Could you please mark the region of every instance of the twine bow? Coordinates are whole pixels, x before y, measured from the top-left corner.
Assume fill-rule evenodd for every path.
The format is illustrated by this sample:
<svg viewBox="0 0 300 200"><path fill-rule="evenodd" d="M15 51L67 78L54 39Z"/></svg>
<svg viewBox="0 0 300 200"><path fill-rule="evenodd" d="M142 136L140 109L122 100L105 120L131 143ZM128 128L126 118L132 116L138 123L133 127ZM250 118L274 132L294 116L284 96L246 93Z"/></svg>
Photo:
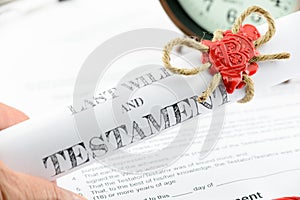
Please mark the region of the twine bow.
<svg viewBox="0 0 300 200"><path fill-rule="evenodd" d="M225 86L233 84L234 88L226 88L227 92L231 93L236 88L240 88L246 85L245 96L237 102L241 103L245 103L251 100L254 95L254 83L250 76L256 72L257 68L256 62L272 60L286 59L290 58L290 54L285 52L273 54L261 55L255 49L266 43L272 38L275 33L275 23L269 12L257 6L252 6L245 10L234 23L231 30L228 31L216 30L212 41L203 41L199 42L190 38L177 38L171 41L164 47L162 61L167 69L174 73L184 75L194 75L208 69L214 75L207 89L198 97L198 101L201 102L205 101L220 83L222 79ZM191 69L185 68L178 68L171 65L170 60L170 54L173 48L178 45L190 47L203 53L204 60L202 60L203 64L200 66L195 67ZM240 44L244 49L240 50L236 50L236 55L230 60L236 62L244 61L244 65L229 65L221 66L224 62L219 58L214 60L209 56L213 53L220 55L220 51L216 49L214 45L219 44L225 40L230 43L232 38L233 41L235 36L236 37L244 38L244 44ZM261 38L255 27L251 25L246 25L242 26L243 21L252 13L256 13L260 14L266 18L268 25L268 30ZM237 81L240 77L241 81L234 84L230 83L230 81L235 78ZM246 56L247 60L245 61L245 57L244 52L248 53L249 58ZM229 47L230 51L236 47ZM253 52L249 52L252 46ZM251 34L248 34L250 29Z"/></svg>

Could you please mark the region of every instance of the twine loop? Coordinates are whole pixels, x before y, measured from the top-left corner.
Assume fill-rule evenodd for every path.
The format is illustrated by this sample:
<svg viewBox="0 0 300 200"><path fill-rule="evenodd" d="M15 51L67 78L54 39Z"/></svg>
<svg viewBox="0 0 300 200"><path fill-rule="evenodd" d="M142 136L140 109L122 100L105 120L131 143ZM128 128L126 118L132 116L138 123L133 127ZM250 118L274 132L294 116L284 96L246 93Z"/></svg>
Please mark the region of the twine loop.
<svg viewBox="0 0 300 200"><path fill-rule="evenodd" d="M200 66L196 66L192 69L188 68L182 68L174 67L170 62L170 54L172 50L175 46L186 46L197 50L203 53L209 52L210 48L202 43L191 38L177 38L172 40L164 47L163 52L162 60L166 68L172 72L177 74L188 75L194 75L210 68L212 64L209 62L205 63ZM267 21L268 25L268 29L266 33L254 41L254 46L257 48L268 42L274 35L276 31L275 24L274 20L270 13L263 9L257 6L252 6L245 10L236 20L232 27L231 31L233 34L237 34L242 26L242 24L244 21L250 14L255 13L261 14ZM254 82L248 74L244 73L242 75L242 79L246 86L245 96L237 102L241 103L245 103L249 101L253 98L254 94ZM222 76L220 72L214 74L212 79L207 89L198 97L198 101L201 102L205 101L218 86L222 79ZM285 52L280 53L255 56L249 60L250 63L264 61L286 59L290 58L290 54ZM213 37L212 42L214 42L222 40L224 31L222 30L216 30Z"/></svg>

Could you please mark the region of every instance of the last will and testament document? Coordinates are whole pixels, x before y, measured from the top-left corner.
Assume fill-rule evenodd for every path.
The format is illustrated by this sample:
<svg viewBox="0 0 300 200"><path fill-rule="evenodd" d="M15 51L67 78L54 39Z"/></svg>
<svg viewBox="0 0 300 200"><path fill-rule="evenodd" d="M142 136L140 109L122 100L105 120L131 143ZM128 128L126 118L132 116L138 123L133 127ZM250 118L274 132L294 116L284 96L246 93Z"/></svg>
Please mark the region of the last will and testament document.
<svg viewBox="0 0 300 200"><path fill-rule="evenodd" d="M157 200L161 199L210 200L239 200L272 199L284 196L300 196L300 96L298 92L300 88L300 82L293 81L289 84L277 86L256 97L253 101L244 105L232 104L227 106L225 119L221 133L214 148L204 156L201 152L205 140L213 117L209 115L193 119L199 121L199 126L191 144L179 159L175 160L166 167L146 173L131 173L108 166L100 161L56 180L59 186L83 195L90 200L106 199L111 200ZM41 113L49 112L58 105L67 105L72 99L71 89L78 70L85 59L91 51L104 41L112 36L124 31L144 27L168 28L173 30L177 30L169 21L158 2L132 0L131 4L136 6L126 7L126 15L123 11L128 2L120 1L116 7L114 1L102 1L92 0L88 3L80 0L63 4L56 9L52 9L51 5L44 10L28 13L29 18L16 19L6 22L1 21L0 46L2 57L0 62L3 67L0 75L1 101L5 102L22 110L31 117L37 116ZM152 152L157 152L171 142L178 127L174 127L154 138L139 144L128 151L146 155ZM120 26L107 22L107 18L114 19ZM113 157L122 164L123 158L117 156ZM184 129L187 134L196 130ZM107 7L114 7L115 12L111 12ZM143 13L136 18L136 12ZM106 18L99 17L99 12ZM179 142L177 148L183 144ZM294 40L285 40L286 43ZM272 52L278 52L274 48Z"/></svg>
<svg viewBox="0 0 300 200"><path fill-rule="evenodd" d="M300 88L300 81L293 81L288 84L284 84L271 88L258 96L251 102L245 105L237 104L232 104L226 107L226 114L221 133L214 148L203 156L201 150L213 117L208 115L194 119L200 121L197 130L185 130L186 132L197 131L192 144L181 157L163 168L142 173L132 173L112 167L100 161L56 180L59 186L81 194L91 200L106 199L116 200L121 199L154 200L162 199L221 200L239 200L272 199L287 196L300 196L300 96L298 92ZM146 155L152 151L158 151L173 140L176 127L167 133L163 133L128 150L132 152ZM125 163L129 160L116 155L111 159L116 159L122 166L122 158ZM178 148L182 144L178 142Z"/></svg>

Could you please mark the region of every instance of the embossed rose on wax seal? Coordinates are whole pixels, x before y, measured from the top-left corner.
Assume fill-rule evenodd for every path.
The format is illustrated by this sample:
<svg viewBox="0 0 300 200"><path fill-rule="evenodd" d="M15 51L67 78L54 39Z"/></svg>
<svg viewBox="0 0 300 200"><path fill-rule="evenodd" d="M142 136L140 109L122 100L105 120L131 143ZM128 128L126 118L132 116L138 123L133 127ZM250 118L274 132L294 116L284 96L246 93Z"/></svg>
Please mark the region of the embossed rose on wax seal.
<svg viewBox="0 0 300 200"><path fill-rule="evenodd" d="M203 53L203 58L202 62L204 63L211 62L210 73L213 75L219 72L221 73L223 82L225 86L228 93L233 93L235 88L242 88L245 84L243 80L243 74L252 75L257 71L258 67L257 63L253 62L250 62L251 58L260 54L255 48L253 42L258 39L260 35L257 29L253 25L247 24L240 28L239 33L233 34L231 30L228 30L223 33L223 38L214 42L213 41L205 40L202 41L203 44L208 46L210 50L206 53Z"/></svg>

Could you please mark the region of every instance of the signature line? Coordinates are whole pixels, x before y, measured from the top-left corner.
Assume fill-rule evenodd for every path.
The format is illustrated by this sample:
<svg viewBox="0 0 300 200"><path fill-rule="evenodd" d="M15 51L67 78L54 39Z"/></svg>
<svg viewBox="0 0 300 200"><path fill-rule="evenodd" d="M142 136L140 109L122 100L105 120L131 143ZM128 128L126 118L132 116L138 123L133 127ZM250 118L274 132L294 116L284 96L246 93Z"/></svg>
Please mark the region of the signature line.
<svg viewBox="0 0 300 200"><path fill-rule="evenodd" d="M296 171L300 171L300 168L294 168L296 169L292 169L280 171L274 173L261 176L247 178L234 180L232 181L223 183L216 185L217 187L226 185L234 183L239 182L250 180L263 178L276 175L289 172Z"/></svg>
<svg viewBox="0 0 300 200"><path fill-rule="evenodd" d="M186 195L191 194L194 192L189 192L185 193L176 195L171 196L173 197L177 197Z"/></svg>

